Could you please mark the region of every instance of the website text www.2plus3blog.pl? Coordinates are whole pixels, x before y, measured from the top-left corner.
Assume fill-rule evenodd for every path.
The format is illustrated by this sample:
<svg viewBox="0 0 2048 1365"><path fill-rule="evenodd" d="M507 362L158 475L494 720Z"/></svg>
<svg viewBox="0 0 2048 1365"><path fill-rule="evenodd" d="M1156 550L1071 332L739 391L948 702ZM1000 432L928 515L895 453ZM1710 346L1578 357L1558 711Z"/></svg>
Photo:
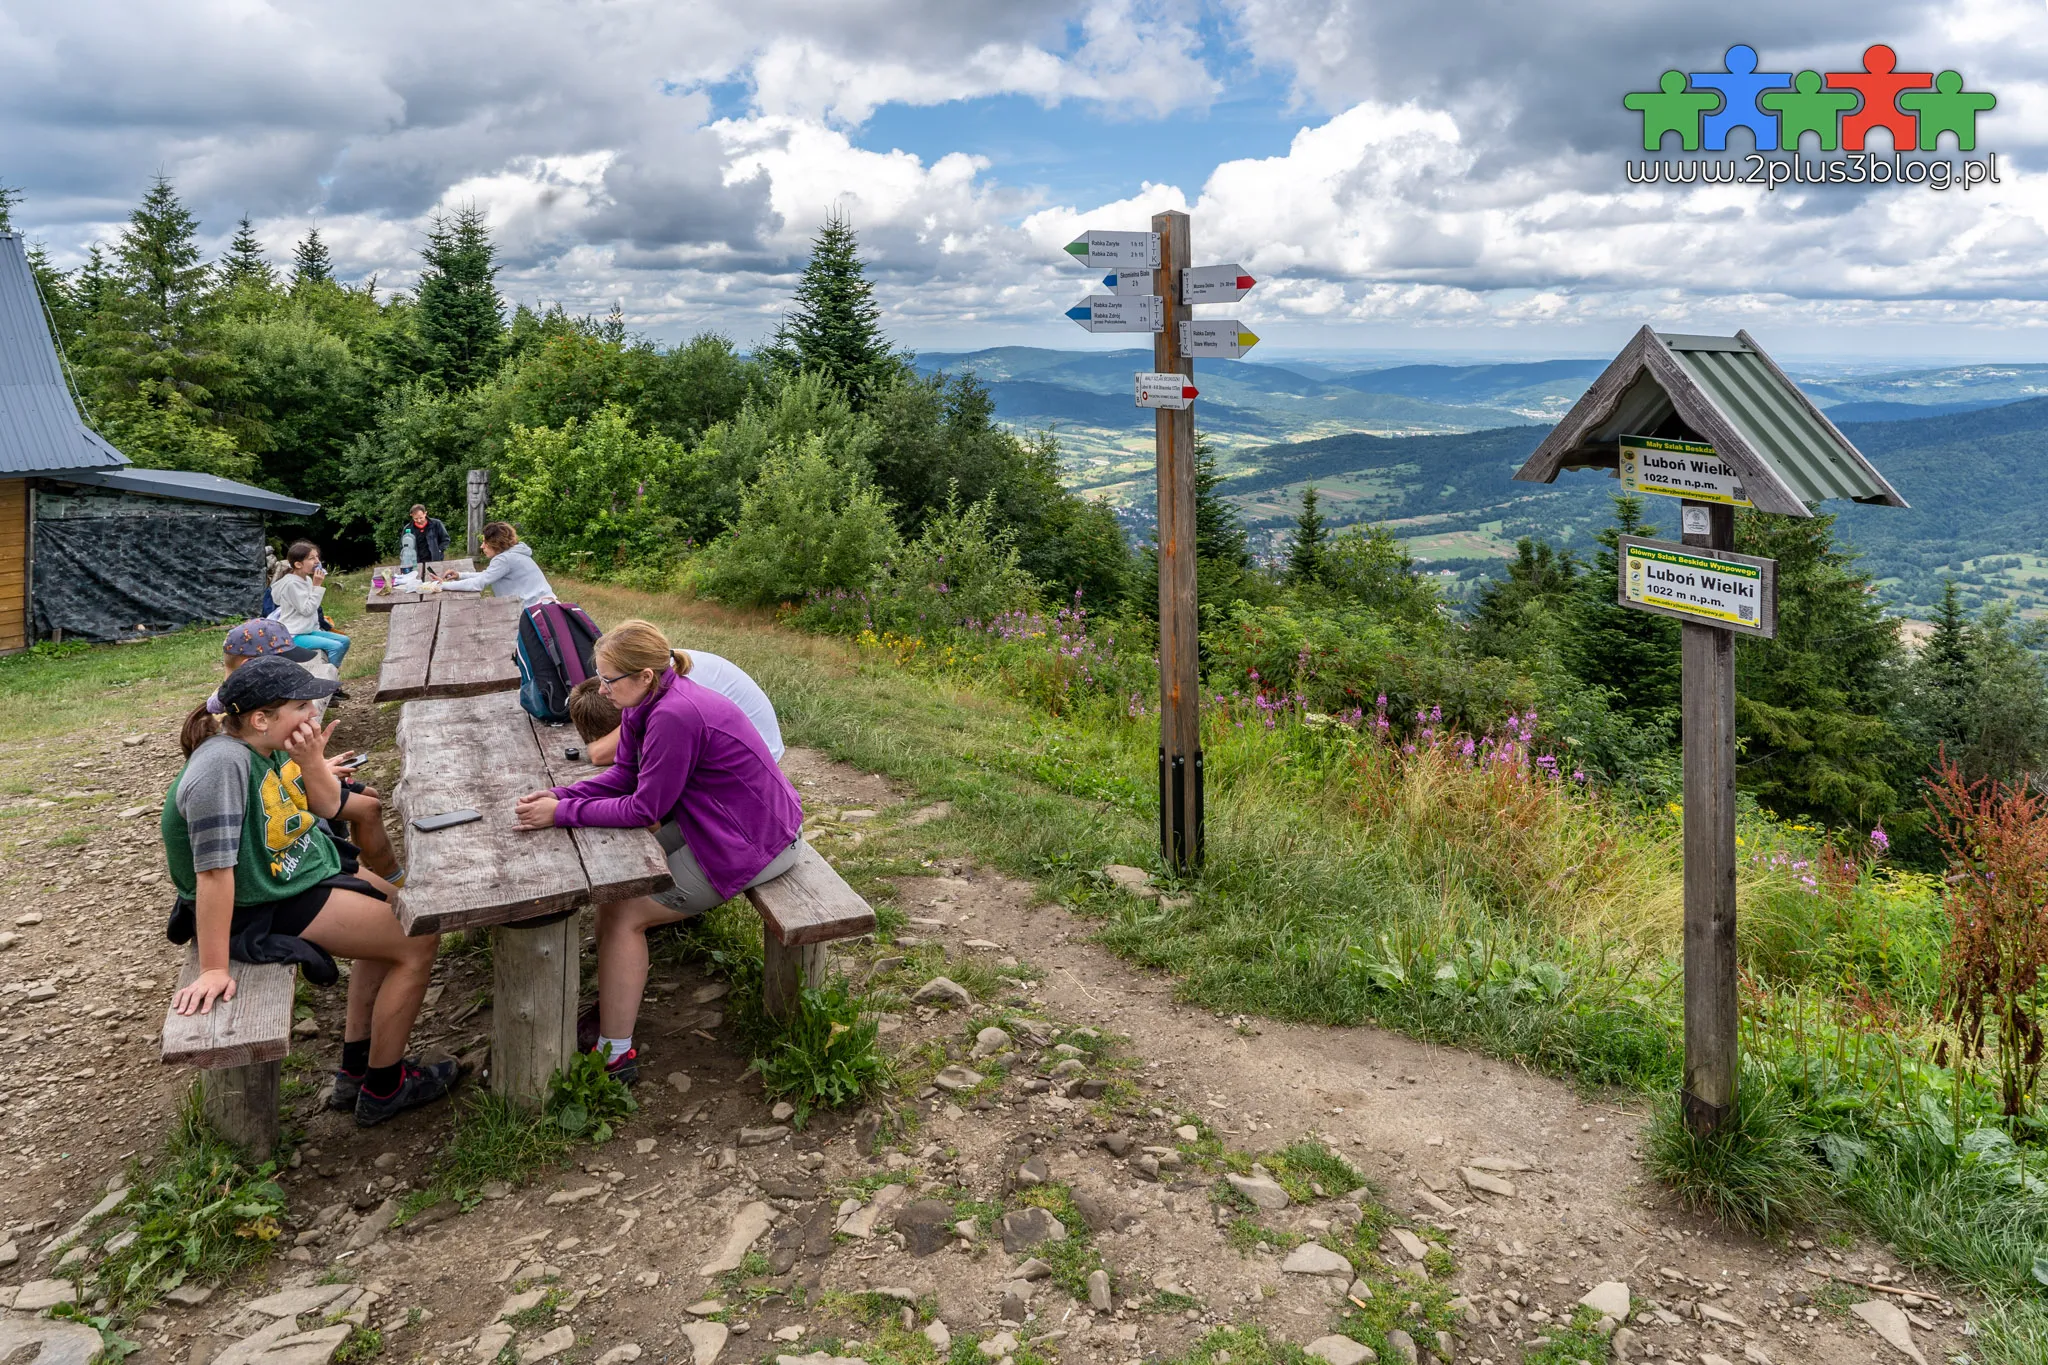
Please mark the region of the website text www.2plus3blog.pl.
<svg viewBox="0 0 2048 1365"><path fill-rule="evenodd" d="M1887 157L1865 152L1824 160L1751 154L1733 159L1631 159L1624 164L1627 181L1632 184L1759 184L1773 191L1781 185L1923 185L1931 190L1969 189L1979 184L2001 184L1994 153L1957 162L1947 159L1911 158L1898 154Z"/></svg>

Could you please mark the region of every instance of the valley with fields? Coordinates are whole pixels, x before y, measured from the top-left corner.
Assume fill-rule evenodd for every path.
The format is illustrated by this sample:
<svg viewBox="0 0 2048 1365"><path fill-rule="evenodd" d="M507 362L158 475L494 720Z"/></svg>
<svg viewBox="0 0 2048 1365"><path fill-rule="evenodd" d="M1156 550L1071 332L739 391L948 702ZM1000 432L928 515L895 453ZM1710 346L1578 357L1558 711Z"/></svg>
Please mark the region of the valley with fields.
<svg viewBox="0 0 2048 1365"><path fill-rule="evenodd" d="M1315 486L1328 524L1384 523L1455 598L1502 574L1520 537L1546 539L1583 554L1610 519L1613 479L1591 472L1566 474L1553 486L1514 483L1511 474L1604 366L1604 360L1577 359L1461 364L1322 360L1200 364L1197 424L1225 481L1218 491L1239 510L1256 553L1269 560L1285 555L1304 488ZM2048 365L1969 365L1909 370L1794 364L1792 377L1904 495L1910 510L1842 505L1839 525L1899 615L1924 617L1940 598L1942 578L1954 578L1972 609L2007 600L2027 619L2048 615L2048 504L2038 491L2039 470L2048 469ZM1136 351L1070 352L1008 346L980 352L924 354L916 362L924 372L972 373L988 387L998 418L1019 428L1056 432L1070 487L1115 506L1127 529L1149 535L1153 514L1153 435L1149 416L1131 406L1128 375L1150 362Z"/></svg>

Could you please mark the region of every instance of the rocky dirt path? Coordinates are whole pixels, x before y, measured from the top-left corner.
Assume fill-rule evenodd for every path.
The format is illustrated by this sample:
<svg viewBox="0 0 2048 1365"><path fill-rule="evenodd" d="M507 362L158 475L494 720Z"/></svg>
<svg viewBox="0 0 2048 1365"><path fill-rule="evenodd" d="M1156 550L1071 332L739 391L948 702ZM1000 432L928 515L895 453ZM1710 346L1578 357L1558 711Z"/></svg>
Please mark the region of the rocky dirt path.
<svg viewBox="0 0 2048 1365"><path fill-rule="evenodd" d="M908 923L894 946L841 953L841 965L911 998L882 1022L909 1084L890 1104L791 1130L770 1109L721 1018L720 987L692 963L659 965L639 1034L650 1053L640 1110L617 1139L527 1188L492 1188L472 1212L443 1205L393 1229L398 1201L424 1181L453 1124L446 1107L367 1132L318 1107L316 1068L294 1070L288 1251L229 1285L192 1285L133 1324L137 1365L356 1365L372 1358L494 1365L871 1359L1114 1365L1179 1356L1220 1327L1254 1325L1340 1365L1366 1359L1334 1332L1363 1307L1404 1325L1382 1349L1494 1365L1523 1360L1585 1296L1625 1286L1627 1320L1608 1348L1631 1359L1831 1365L1908 1357L1845 1308L1864 1299L1891 1305L1927 1360L1966 1349L1960 1318L1942 1299L1865 1291L1825 1277L1900 1283L1878 1247L1765 1245L1683 1215L1641 1176L1635 1146L1641 1112L1501 1063L1379 1032L1226 1020L1174 1003L1170 981L1137 972L1089 942L1089 923L1034 901L1030 884L956 862L896 883ZM153 820L94 805L91 843L56 844L81 815L67 806L22 812L0 872L18 942L0 954L0 1308L0 1363L26 1365L29 1339L46 1336L43 1365L83 1365L87 1339L38 1310L75 1292L57 1277L66 1229L158 1141L189 1078L155 1065L155 1038L174 963L160 930ZM889 822L944 816L907 805L880 779L797 749L787 759L827 849ZM477 1053L489 1033L488 966L479 955L445 954L421 1032L428 1049ZM1343 1156L1373 1185L1354 1191L1241 1175L1232 1197L1212 1162L1222 1148L1267 1154L1309 1136ZM308 1063L328 1060L341 1000L316 993L302 1044ZM1325 1250L1385 1216L1368 1270ZM150 736L110 753L144 760L167 782L176 754ZM946 970L986 988L974 1003L923 987ZM77 757L41 749L0 760L53 773ZM361 744L389 725L360 705ZM1212 1337L1206 1365L1230 1365Z"/></svg>

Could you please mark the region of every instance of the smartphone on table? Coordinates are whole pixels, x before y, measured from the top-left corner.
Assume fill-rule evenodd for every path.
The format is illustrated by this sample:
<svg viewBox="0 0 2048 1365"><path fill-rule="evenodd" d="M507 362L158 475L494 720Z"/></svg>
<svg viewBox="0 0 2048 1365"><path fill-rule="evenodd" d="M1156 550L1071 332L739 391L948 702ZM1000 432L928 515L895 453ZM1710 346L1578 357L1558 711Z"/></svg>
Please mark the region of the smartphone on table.
<svg viewBox="0 0 2048 1365"><path fill-rule="evenodd" d="M433 815L415 818L411 822L413 828L421 832L429 832L478 821L483 817L476 809L461 809Z"/></svg>

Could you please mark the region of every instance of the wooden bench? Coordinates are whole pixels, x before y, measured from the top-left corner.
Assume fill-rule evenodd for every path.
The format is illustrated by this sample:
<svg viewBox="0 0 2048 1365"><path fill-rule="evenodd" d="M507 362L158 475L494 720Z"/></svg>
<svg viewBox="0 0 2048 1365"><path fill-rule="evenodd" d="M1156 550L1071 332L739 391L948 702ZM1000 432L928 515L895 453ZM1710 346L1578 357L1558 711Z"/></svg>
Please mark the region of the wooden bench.
<svg viewBox="0 0 2048 1365"><path fill-rule="evenodd" d="M744 892L763 919L763 1011L771 1018L784 1019L793 1007L802 983L820 984L827 971L827 943L872 932L877 924L875 913L826 860L804 840L795 866L782 875Z"/></svg>
<svg viewBox="0 0 2048 1365"><path fill-rule="evenodd" d="M211 1013L180 1015L168 1007L162 1033L162 1063L200 1068L203 1113L216 1132L258 1162L270 1157L280 1134L281 1062L289 1050L296 972L290 965L259 965L231 962L228 969L237 986L233 999L215 1002ZM197 978L200 970L196 945L188 945L177 987L181 989Z"/></svg>

